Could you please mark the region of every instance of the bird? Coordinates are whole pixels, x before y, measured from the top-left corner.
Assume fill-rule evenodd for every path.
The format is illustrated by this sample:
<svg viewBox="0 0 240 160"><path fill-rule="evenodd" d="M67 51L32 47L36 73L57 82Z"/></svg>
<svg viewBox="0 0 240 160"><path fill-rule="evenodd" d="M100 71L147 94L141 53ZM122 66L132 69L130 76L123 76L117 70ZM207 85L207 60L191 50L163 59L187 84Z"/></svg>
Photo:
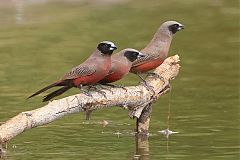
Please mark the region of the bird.
<svg viewBox="0 0 240 160"><path fill-rule="evenodd" d="M111 68L109 72L103 79L98 82L98 84L114 87L117 87L114 85L109 83L115 82L121 79L127 74L128 74L133 62L138 58L140 57L144 57L145 55L137 50L135 49L130 48L126 48L113 55L111 58ZM90 120L92 110L88 110L87 112L86 110L86 120ZM126 88L119 86L118 86L124 89ZM102 88L107 89L107 88L102 87Z"/></svg>
<svg viewBox="0 0 240 160"><path fill-rule="evenodd" d="M82 89L83 86L87 85L91 85L96 83L105 77L109 72L111 65L111 56L113 52L113 51L117 49L117 47L113 42L109 41L102 41L97 45L96 49L84 62L77 66L72 69L68 72L59 80L47 86L33 94L26 99L28 99L37 95L53 87L59 86L63 86L61 88L56 90L51 93L50 93L43 98L42 102L48 101L57 96L62 94L71 88L74 87L81 89Z"/></svg>
<svg viewBox="0 0 240 160"><path fill-rule="evenodd" d="M137 58L144 57L145 55L137 50L135 49L130 48L126 48L117 53L112 56L111 61L111 67L109 73L101 80L97 83L104 85L117 81L121 79L127 74L128 74L132 66L132 64Z"/></svg>
<svg viewBox="0 0 240 160"><path fill-rule="evenodd" d="M138 58L134 61L130 70L131 73L135 73L136 74L143 80L143 79L140 75L140 74L145 73L151 73L147 71L149 71L156 68L161 65L166 58L167 58L170 46L174 35L179 31L183 29L184 29L184 25L176 21L166 21L160 26L147 46L140 51L140 52L144 54L146 56Z"/></svg>

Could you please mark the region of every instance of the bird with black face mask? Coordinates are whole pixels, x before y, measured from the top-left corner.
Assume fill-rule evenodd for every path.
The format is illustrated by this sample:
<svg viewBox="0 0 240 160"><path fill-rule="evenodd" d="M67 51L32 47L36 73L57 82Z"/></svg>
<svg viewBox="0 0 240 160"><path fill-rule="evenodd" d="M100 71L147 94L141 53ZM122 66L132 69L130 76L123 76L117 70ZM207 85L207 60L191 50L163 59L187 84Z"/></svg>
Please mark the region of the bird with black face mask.
<svg viewBox="0 0 240 160"><path fill-rule="evenodd" d="M184 29L184 27L181 23L174 21L169 21L165 22L160 26L150 42L145 48L140 51L147 56L141 57L134 61L131 69L130 72L137 74L142 78L139 74L148 72L149 71L156 68L163 63L163 61L167 58L169 50L173 37L175 33L183 29Z"/></svg>
<svg viewBox="0 0 240 160"><path fill-rule="evenodd" d="M97 83L104 84L111 83L117 81L121 79L127 74L128 74L132 66L132 63L138 58L144 57L145 55L137 50L131 48L127 48L127 49L122 50L116 54L112 55L111 68L108 74L100 81Z"/></svg>
<svg viewBox="0 0 240 160"><path fill-rule="evenodd" d="M111 63L111 69L110 69L108 74L101 80L98 83L102 85L106 85L108 86L117 87L114 85L109 83L115 82L121 79L127 74L128 74L132 66L132 63L138 58L146 56L137 50L130 48L126 48L117 53L112 56ZM86 120L90 120L92 110L88 110L87 112L86 110ZM121 88L125 89L126 88L122 87ZM101 87L104 88L103 86ZM121 86L117 86L119 87ZM106 87L105 89L107 89Z"/></svg>
<svg viewBox="0 0 240 160"><path fill-rule="evenodd" d="M114 50L118 49L117 48L113 42L107 41L101 41L103 42L99 43L96 49L87 60L86 60L81 64L74 68L69 72L65 74L62 78L54 83L47 86L28 97L29 98L33 97L53 87L59 86L63 86L61 88L49 94L44 97L43 101L47 101L63 93L73 87L76 87L81 89L82 86L95 84L102 79L108 74L111 67L111 56Z"/></svg>

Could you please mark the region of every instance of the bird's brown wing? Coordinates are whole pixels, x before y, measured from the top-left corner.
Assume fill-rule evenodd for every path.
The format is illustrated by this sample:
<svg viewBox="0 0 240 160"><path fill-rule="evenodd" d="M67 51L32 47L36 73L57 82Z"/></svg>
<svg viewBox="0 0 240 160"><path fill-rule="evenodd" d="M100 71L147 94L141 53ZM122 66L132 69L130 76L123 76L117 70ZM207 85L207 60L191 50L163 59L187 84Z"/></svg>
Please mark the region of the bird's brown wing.
<svg viewBox="0 0 240 160"><path fill-rule="evenodd" d="M132 67L135 67L150 61L154 60L158 58L158 56L154 55L146 55L143 57L138 58L133 62Z"/></svg>
<svg viewBox="0 0 240 160"><path fill-rule="evenodd" d="M91 68L87 66L78 66L74 68L70 71L71 72L66 73L61 80L73 79L83 76L87 76L91 75L96 72L96 70Z"/></svg>

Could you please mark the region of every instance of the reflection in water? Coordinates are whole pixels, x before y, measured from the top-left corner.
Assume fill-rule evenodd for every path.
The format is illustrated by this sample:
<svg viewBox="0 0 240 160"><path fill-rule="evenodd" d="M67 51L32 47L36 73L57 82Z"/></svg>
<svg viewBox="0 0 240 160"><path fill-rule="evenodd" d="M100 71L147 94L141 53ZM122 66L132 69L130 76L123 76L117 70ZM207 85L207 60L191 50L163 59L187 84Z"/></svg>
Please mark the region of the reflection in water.
<svg viewBox="0 0 240 160"><path fill-rule="evenodd" d="M133 155L133 160L149 160L149 145L148 136L146 135L139 135L137 134L135 135L136 139L135 137L136 147L136 152L134 156Z"/></svg>
<svg viewBox="0 0 240 160"><path fill-rule="evenodd" d="M169 135L177 133L180 133L178 132L177 132L169 130L169 128L167 128L167 129L159 131L158 132L166 136L168 140L169 136Z"/></svg>
<svg viewBox="0 0 240 160"><path fill-rule="evenodd" d="M135 154L133 156L133 160L149 160L150 158L149 147L149 143L148 139L149 135L135 134L135 138L136 150ZM162 130L164 131L164 135L166 136L166 148L168 154L169 152L169 142L170 140L169 135L176 133L177 133L179 132L174 132L167 129L166 130ZM160 133L162 132L160 131L159 131Z"/></svg>
<svg viewBox="0 0 240 160"><path fill-rule="evenodd" d="M7 159L6 148L7 150L7 143L3 143L5 144L0 144L0 159L4 159L2 160Z"/></svg>
<svg viewBox="0 0 240 160"><path fill-rule="evenodd" d="M240 27L236 20L239 10L236 1L211 1L206 0L198 1L155 1L150 2L145 0L133 1L114 6L93 4L94 0L83 3L69 4L70 0L60 3L61 0L53 0L45 5L41 5L39 0L35 0L36 4L32 3L27 0L0 0L0 15L1 19L0 28L0 52L1 56L0 69L1 94L0 99L0 121L4 121L20 112L42 106L42 104L38 99L27 102L23 100L36 86L41 84L51 77L58 76L70 66L79 63L82 57L88 56L88 50L94 46L96 41L103 39L114 39L123 47L133 47L140 48L144 46L153 32L161 22L169 18L173 18L182 21L187 26L187 30L181 33L172 46L172 54L179 53L182 58L182 68L179 76L173 85L174 90L172 98L171 118L172 118L169 129L183 133L178 136L171 135L168 140L170 153L166 155L166 144L167 138L164 142L155 137L149 141L151 158L156 159L166 159L167 155L171 159L192 159L196 160L205 159L213 160L218 159L239 159L238 111L238 77L238 56L239 46L237 42L239 38L235 30ZM78 159L116 159L123 160L125 157L115 158L120 155L124 156L135 144L129 134L124 134L134 128L133 123L126 119L125 110L110 110L98 112L95 118L99 121L105 119L111 122L104 129L95 123L91 125L81 123L85 117L80 114L71 115L48 125L37 128L20 135L13 140L9 142L7 154L9 159L65 159L69 160ZM167 94L156 103L151 124L151 130L156 131L168 128L163 122L167 113L163 112L165 105L167 108ZM135 85L138 79L130 74L120 84ZM17 5L20 9L18 15L23 26L16 25L15 19ZM121 134L119 139L112 133L119 130ZM50 72L49 68L57 68L57 72ZM15 144L22 147L9 147ZM101 23L106 19L109 23ZM123 123L131 123L130 127ZM29 140L33 144L25 144ZM169 6L171 6L171 13L169 14Z"/></svg>
<svg viewBox="0 0 240 160"><path fill-rule="evenodd" d="M21 24L23 20L23 16L24 8L23 9L24 5L23 7L23 2L24 1L20 0L15 3L16 11L16 17L15 15L16 24Z"/></svg>
<svg viewBox="0 0 240 160"><path fill-rule="evenodd" d="M112 133L118 136L118 139L122 133L121 133L118 131L114 133Z"/></svg>
<svg viewBox="0 0 240 160"><path fill-rule="evenodd" d="M15 20L16 24L21 24L25 22L25 20L24 18L26 17L25 8L30 5L33 5L46 3L49 1L47 0L9 0L4 0L4 3L11 4L9 5L14 5L14 6L16 10ZM127 0L96 0L91 2L91 3L95 3L99 4L106 3L106 4L111 3L109 4L114 3L123 2ZM70 2L82 2L83 0L58 0L56 1L63 2L65 1Z"/></svg>
<svg viewBox="0 0 240 160"><path fill-rule="evenodd" d="M167 148L167 152L169 152L169 136L172 134L178 133L180 132L175 132L168 129L170 128L167 128L167 129L159 131L158 132L166 136L167 142L166 146Z"/></svg>
<svg viewBox="0 0 240 160"><path fill-rule="evenodd" d="M25 13L24 10L27 5L36 4L46 3L48 1L46 0L11 0L13 1L9 1L15 6L16 11L15 20L16 24L22 24L24 21L24 17Z"/></svg>
<svg viewBox="0 0 240 160"><path fill-rule="evenodd" d="M171 109L171 101L172 93L171 95L172 91L172 88L169 93L168 106L167 122L167 129L166 129L159 131L158 132L166 136L167 140L167 152L168 150L168 145L169 139L169 135L177 133L180 133L178 132L177 132L169 130L170 125L170 121Z"/></svg>
<svg viewBox="0 0 240 160"><path fill-rule="evenodd" d="M169 152L169 136L172 134L180 133L178 132L172 131L168 128L170 128L170 122L171 108L171 102L172 92L172 88L169 93L168 104L168 108L167 119L167 123L166 121L167 125L167 129L165 129L157 132L159 132L159 133L164 135L165 137L166 135L167 142L166 146L167 148L167 152Z"/></svg>

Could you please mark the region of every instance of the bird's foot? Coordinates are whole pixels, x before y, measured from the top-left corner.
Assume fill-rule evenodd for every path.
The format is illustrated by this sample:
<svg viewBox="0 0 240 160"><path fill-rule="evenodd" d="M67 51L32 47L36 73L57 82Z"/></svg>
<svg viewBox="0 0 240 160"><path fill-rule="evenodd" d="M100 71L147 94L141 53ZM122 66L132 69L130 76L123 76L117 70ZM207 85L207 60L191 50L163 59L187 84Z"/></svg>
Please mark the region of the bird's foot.
<svg viewBox="0 0 240 160"><path fill-rule="evenodd" d="M165 79L160 75L156 73L152 72L147 72L147 76L159 78L161 81L165 81Z"/></svg>
<svg viewBox="0 0 240 160"><path fill-rule="evenodd" d="M105 85L99 84L99 87L102 89L107 90L113 94L113 92L110 88Z"/></svg>
<svg viewBox="0 0 240 160"><path fill-rule="evenodd" d="M145 80L140 74L141 73L136 73L138 77L142 80L141 85L142 83L144 87L145 86L149 91L153 92L154 96L156 94L153 87L148 84Z"/></svg>
<svg viewBox="0 0 240 160"><path fill-rule="evenodd" d="M124 85L118 85L115 87L121 88L127 92L127 90Z"/></svg>
<svg viewBox="0 0 240 160"><path fill-rule="evenodd" d="M153 72L147 72L147 75L151 77L155 77L161 79L159 80L163 81L163 86L166 86L168 83L168 81L160 75Z"/></svg>
<svg viewBox="0 0 240 160"><path fill-rule="evenodd" d="M107 98L106 93L106 92L99 90L102 89L100 85L92 85L88 87L95 89L94 90L94 91L102 95L106 98ZM99 89L99 87L100 87L100 88Z"/></svg>
<svg viewBox="0 0 240 160"><path fill-rule="evenodd" d="M89 93L89 88L88 90L84 90L82 85L80 85L76 88L79 88L81 92L87 96L92 97L93 97L91 93Z"/></svg>
<svg viewBox="0 0 240 160"><path fill-rule="evenodd" d="M81 88L81 92L87 96L92 97L93 97L91 93L88 93L90 92L82 89Z"/></svg>
<svg viewBox="0 0 240 160"><path fill-rule="evenodd" d="M146 87L148 91L154 92L153 93L155 96L156 92L154 91L154 87L153 87L150 85L144 80L142 83L144 87Z"/></svg>
<svg viewBox="0 0 240 160"><path fill-rule="evenodd" d="M127 93L127 89L122 85L118 85L110 84L107 83L103 85L115 88L120 88L126 91Z"/></svg>
<svg viewBox="0 0 240 160"><path fill-rule="evenodd" d="M107 98L106 93L106 92L99 90L94 90L97 92L102 95L106 98Z"/></svg>

